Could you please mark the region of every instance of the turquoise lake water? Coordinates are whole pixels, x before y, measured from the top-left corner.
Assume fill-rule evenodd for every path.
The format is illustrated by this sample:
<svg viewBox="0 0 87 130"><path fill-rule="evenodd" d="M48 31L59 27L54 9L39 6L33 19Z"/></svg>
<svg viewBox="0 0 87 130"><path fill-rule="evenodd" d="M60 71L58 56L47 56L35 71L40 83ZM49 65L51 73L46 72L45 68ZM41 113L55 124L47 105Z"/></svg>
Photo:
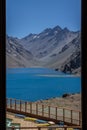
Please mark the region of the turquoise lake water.
<svg viewBox="0 0 87 130"><path fill-rule="evenodd" d="M44 99L48 99L54 97L59 97L63 95L65 93L77 93L81 92L81 79L80 77L76 77L68 76L61 72L55 71L50 69L42 68L19 68L21 69L18 68L14 69L7 69L6 82L6 96L10 98L14 98L23 100L32 101L40 100ZM65 77L62 77L63 76Z"/></svg>

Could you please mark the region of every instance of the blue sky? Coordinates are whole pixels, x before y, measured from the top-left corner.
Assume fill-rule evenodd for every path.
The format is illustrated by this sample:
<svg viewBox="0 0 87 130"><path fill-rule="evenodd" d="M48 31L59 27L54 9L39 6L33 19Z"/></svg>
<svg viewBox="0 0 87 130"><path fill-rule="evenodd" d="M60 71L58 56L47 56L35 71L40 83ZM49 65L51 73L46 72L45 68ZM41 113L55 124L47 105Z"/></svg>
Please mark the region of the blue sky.
<svg viewBox="0 0 87 130"><path fill-rule="evenodd" d="M28 34L33 33L39 33L45 29L46 28L53 28L53 27L58 25L63 28L66 27L71 30L74 31L80 30L81 26L81 0L6 0L6 33L10 36L12 36L16 37L21 38L28 35Z"/></svg>

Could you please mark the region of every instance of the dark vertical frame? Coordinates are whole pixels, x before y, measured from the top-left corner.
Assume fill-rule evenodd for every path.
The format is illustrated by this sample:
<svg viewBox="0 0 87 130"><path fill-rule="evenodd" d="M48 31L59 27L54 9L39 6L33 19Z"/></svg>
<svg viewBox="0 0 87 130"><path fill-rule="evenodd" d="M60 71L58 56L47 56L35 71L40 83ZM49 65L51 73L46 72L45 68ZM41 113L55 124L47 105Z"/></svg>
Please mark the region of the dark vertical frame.
<svg viewBox="0 0 87 130"><path fill-rule="evenodd" d="M81 57L82 61L82 130L86 130L87 128L87 5L86 0L82 0L82 19L81 26L82 24L81 28L82 27L81 32L81 36L82 42L81 40L82 45L81 43L82 53L82 59Z"/></svg>
<svg viewBox="0 0 87 130"><path fill-rule="evenodd" d="M6 22L6 12L5 8L6 10L5 4L6 6L5 1L6 0L0 0L0 130L6 129L5 128L5 113L6 111L5 110L6 106L5 108L6 104L6 100L5 96L6 98L5 89L6 91L5 86L5 73L6 68L5 64L6 66L5 61L5 41L6 27L5 20Z"/></svg>

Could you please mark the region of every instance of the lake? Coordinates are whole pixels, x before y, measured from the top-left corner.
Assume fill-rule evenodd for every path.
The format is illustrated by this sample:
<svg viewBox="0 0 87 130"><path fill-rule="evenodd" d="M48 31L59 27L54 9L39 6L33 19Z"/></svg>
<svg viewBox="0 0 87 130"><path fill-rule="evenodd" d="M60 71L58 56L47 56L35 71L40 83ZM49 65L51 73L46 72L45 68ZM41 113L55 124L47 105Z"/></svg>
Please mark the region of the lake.
<svg viewBox="0 0 87 130"><path fill-rule="evenodd" d="M54 97L59 97L63 95L65 93L80 93L81 91L81 78L70 75L65 74L61 72L50 69L44 68L17 68L13 69L7 69L6 78L6 97L11 98L22 99L20 100L35 101L44 99L48 99Z"/></svg>

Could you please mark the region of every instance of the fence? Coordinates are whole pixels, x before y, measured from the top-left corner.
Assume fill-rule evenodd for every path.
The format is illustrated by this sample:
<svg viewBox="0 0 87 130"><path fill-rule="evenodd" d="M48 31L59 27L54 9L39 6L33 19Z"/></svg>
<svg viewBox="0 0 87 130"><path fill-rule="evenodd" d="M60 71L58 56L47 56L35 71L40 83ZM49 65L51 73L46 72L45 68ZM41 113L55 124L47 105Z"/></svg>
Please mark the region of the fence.
<svg viewBox="0 0 87 130"><path fill-rule="evenodd" d="M26 130L24 129L29 130L72 130L70 129L75 130L82 130L81 126L68 126L64 127L21 127L17 128L16 126L16 128L14 127L10 128L9 126L6 130L15 130L17 129L22 130Z"/></svg>
<svg viewBox="0 0 87 130"><path fill-rule="evenodd" d="M6 109L7 111L16 113L21 114L28 116L37 118L47 120L51 120L55 122L63 121L65 123L69 125L78 125L78 126L82 125L82 121L81 118L82 120L81 112L79 111L69 109L56 107L57 106L49 106L37 103L32 102L28 102L20 100L12 99L7 98L6 101Z"/></svg>

